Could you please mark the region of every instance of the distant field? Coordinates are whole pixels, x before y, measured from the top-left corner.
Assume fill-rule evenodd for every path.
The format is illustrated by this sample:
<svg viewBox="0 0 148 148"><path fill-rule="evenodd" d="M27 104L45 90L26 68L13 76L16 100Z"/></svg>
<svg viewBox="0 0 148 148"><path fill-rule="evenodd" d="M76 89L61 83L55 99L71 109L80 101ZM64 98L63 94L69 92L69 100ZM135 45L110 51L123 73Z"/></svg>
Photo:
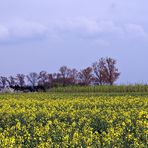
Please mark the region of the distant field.
<svg viewBox="0 0 148 148"><path fill-rule="evenodd" d="M50 89L50 92L75 92L73 93L78 92L85 92L90 93L88 92L101 93L142 93L146 92L144 93L148 92L148 85L121 85L117 86L76 86L60 87Z"/></svg>
<svg viewBox="0 0 148 148"><path fill-rule="evenodd" d="M147 140L148 132L148 96L115 96L117 95L109 96L105 96L105 92L101 97L96 93L53 93L39 93L17 94L0 94L0 147L4 148L7 147L11 148L12 147L36 147L40 148L57 147L116 147L132 147L142 148L147 147L148 139Z"/></svg>

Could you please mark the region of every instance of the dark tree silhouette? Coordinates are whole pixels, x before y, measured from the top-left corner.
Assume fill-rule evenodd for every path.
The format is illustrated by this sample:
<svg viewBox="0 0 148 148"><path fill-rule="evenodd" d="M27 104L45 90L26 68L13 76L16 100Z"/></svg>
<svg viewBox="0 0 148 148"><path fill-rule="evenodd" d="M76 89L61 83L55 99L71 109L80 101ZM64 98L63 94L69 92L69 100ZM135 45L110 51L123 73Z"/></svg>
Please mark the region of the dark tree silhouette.
<svg viewBox="0 0 148 148"><path fill-rule="evenodd" d="M48 73L45 71L41 71L39 74L39 78L38 85L42 85L42 86L46 84L48 81Z"/></svg>
<svg viewBox="0 0 148 148"><path fill-rule="evenodd" d="M17 78L16 78L12 76L11 75L8 79L9 86L13 86L17 85Z"/></svg>
<svg viewBox="0 0 148 148"><path fill-rule="evenodd" d="M70 76L70 69L65 66L62 66L62 68L61 66L59 70L60 74L59 72L60 76L60 81L61 81L63 86L67 86L66 85Z"/></svg>
<svg viewBox="0 0 148 148"><path fill-rule="evenodd" d="M37 73L34 72L30 73L28 76L27 74L27 79L29 83L33 86L33 89L38 83L39 75Z"/></svg>
<svg viewBox="0 0 148 148"><path fill-rule="evenodd" d="M38 86L41 86L45 88L46 89L50 88L51 87L53 78L52 79L52 74L48 74L46 71L42 71L39 73L39 77Z"/></svg>
<svg viewBox="0 0 148 148"><path fill-rule="evenodd" d="M17 74L16 78L17 80L17 85L19 85L21 87L25 86L25 75L23 74Z"/></svg>
<svg viewBox="0 0 148 148"><path fill-rule="evenodd" d="M1 76L0 79L0 84L2 88L5 88L7 84L8 80L7 77L5 77Z"/></svg>

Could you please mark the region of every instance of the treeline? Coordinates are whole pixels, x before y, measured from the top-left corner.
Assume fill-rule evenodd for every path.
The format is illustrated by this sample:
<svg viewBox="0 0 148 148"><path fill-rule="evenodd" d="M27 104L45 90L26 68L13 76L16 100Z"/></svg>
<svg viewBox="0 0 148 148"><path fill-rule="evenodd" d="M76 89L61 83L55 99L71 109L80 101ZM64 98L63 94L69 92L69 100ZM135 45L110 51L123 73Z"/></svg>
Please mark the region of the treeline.
<svg viewBox="0 0 148 148"><path fill-rule="evenodd" d="M113 85L115 81L119 78L120 74L120 73L116 67L116 60L111 58L107 58L102 58L92 64L91 66L87 67L86 68L79 71L75 69L68 68L67 66L62 66L57 73L49 73L45 71L41 71L40 73L33 72L28 74L28 75L21 74L17 74L14 78L14 76L7 77L3 76L0 76L0 87L3 88L8 87L6 86L13 87L18 87L22 88L28 86L34 88L38 87L46 89L53 87L64 86L73 86L78 85L82 86L97 85Z"/></svg>

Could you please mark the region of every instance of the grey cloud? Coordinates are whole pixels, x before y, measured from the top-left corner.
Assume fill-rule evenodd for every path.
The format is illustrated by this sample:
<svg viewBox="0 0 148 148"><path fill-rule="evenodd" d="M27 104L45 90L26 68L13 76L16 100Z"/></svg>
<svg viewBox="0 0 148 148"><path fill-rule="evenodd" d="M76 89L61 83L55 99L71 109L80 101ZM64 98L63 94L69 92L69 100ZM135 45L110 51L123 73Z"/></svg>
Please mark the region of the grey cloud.
<svg viewBox="0 0 148 148"><path fill-rule="evenodd" d="M55 27L55 29L58 33L69 34L69 33L74 34L80 37L96 37L94 36L105 34L112 35L113 33L120 36L123 34L123 29L114 23L113 21L95 20L83 18L79 18L81 19L67 20L56 22Z"/></svg>
<svg viewBox="0 0 148 148"><path fill-rule="evenodd" d="M37 36L45 35L47 30L47 28L43 25L42 25L39 23L32 22L22 21L24 22L20 22L17 24L18 23L13 24L9 27L10 33L11 34L16 37L21 38L31 38Z"/></svg>
<svg viewBox="0 0 148 148"><path fill-rule="evenodd" d="M7 23L3 23L3 25L0 25L0 42L2 43L19 42L20 40L24 41L22 40L27 40L41 38L46 36L47 34L46 35L48 28L46 26L39 23L27 21L18 21L18 20L13 22Z"/></svg>
<svg viewBox="0 0 148 148"><path fill-rule="evenodd" d="M5 42L7 43L12 42L16 42L22 40L24 41L33 39L35 40L39 38L47 38L52 41L56 40L57 41L62 39L63 37L63 41L67 36L68 38L72 37L83 39L88 39L98 43L105 44L109 41L113 39L138 39L142 37L144 39L148 39L148 35L147 33L141 25L137 24L128 23L126 24L117 24L113 21L107 20L91 19L82 17L80 18L71 19L55 20L51 21L53 22L48 22L46 25L41 23L28 21L20 20L16 20L12 23L6 23L2 25L0 25L0 42Z"/></svg>
<svg viewBox="0 0 148 148"><path fill-rule="evenodd" d="M140 38L144 39L148 39L148 35L142 26L137 24L129 24L125 25L125 30L126 34L129 39L136 39L136 38L140 39Z"/></svg>
<svg viewBox="0 0 148 148"><path fill-rule="evenodd" d="M95 19L97 20L85 18L81 18L77 19L60 21L55 22L55 24L53 23L54 24L52 30L56 30L53 32L60 36L62 35L65 36L74 36L78 38L87 39L98 40L111 40L115 39L119 40L120 39L124 40L137 39L148 39L148 35L142 25L138 24L128 23L120 24L113 21L105 20L101 20Z"/></svg>

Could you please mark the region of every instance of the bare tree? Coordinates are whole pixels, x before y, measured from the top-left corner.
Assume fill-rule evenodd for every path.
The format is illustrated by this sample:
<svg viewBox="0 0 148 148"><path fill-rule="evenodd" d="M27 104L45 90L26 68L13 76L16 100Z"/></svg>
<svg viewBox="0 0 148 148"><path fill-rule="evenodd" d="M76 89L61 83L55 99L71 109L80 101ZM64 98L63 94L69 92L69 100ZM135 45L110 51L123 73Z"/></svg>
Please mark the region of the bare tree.
<svg viewBox="0 0 148 148"><path fill-rule="evenodd" d="M59 79L63 86L64 86L68 85L70 76L70 69L65 66L62 66L62 68L61 66L59 70L60 74L59 72L60 76L60 79Z"/></svg>
<svg viewBox="0 0 148 148"><path fill-rule="evenodd" d="M59 79L60 81L60 74L58 73L53 73L52 76L52 87L56 87L59 86L60 82Z"/></svg>
<svg viewBox="0 0 148 148"><path fill-rule="evenodd" d="M59 77L59 82L61 82L63 86L69 85L73 85L77 83L78 71L76 69L72 69L65 67L67 66L63 66L58 70L60 71L59 75L60 79Z"/></svg>
<svg viewBox="0 0 148 148"><path fill-rule="evenodd" d="M53 82L53 75L49 73L47 77L48 79L48 87L51 87Z"/></svg>
<svg viewBox="0 0 148 148"><path fill-rule="evenodd" d="M29 82L29 84L30 82L33 87L37 85L38 83L39 75L37 73L33 72L31 73L28 75L27 74L27 78Z"/></svg>
<svg viewBox="0 0 148 148"><path fill-rule="evenodd" d="M17 84L21 87L25 86L25 75L23 74L17 74L16 79L17 77Z"/></svg>
<svg viewBox="0 0 148 148"><path fill-rule="evenodd" d="M80 83L84 85L88 85L91 84L91 83L93 79L92 68L90 67L85 68L87 69L83 69L80 73L79 71L79 75Z"/></svg>
<svg viewBox="0 0 148 148"><path fill-rule="evenodd" d="M62 68L61 66L59 70L62 78L66 78L69 77L69 73L70 69L65 66L62 66Z"/></svg>
<svg viewBox="0 0 148 148"><path fill-rule="evenodd" d="M8 80L7 77L5 77L1 76L0 79L0 84L2 88L5 88L7 85Z"/></svg>
<svg viewBox="0 0 148 148"><path fill-rule="evenodd" d="M43 86L46 88L47 88L51 87L53 78L52 79L52 74L49 74L45 71L41 71L39 74L39 78L38 85Z"/></svg>
<svg viewBox="0 0 148 148"><path fill-rule="evenodd" d="M70 69L69 73L70 71L70 80L72 85L74 85L78 83L78 71L75 69Z"/></svg>
<svg viewBox="0 0 148 148"><path fill-rule="evenodd" d="M39 78L38 85L42 85L43 86L47 81L47 75L48 75L46 71L41 71L39 74Z"/></svg>
<svg viewBox="0 0 148 148"><path fill-rule="evenodd" d="M9 86L13 86L17 85L17 78L16 78L12 76L11 75L8 79Z"/></svg>
<svg viewBox="0 0 148 148"><path fill-rule="evenodd" d="M106 67L105 69L106 65L105 67L106 61L106 59L102 58L98 61L97 60L94 64L93 62L92 66L95 78L95 82L99 84L99 85L103 85L103 84L107 83L107 76L105 72Z"/></svg>

